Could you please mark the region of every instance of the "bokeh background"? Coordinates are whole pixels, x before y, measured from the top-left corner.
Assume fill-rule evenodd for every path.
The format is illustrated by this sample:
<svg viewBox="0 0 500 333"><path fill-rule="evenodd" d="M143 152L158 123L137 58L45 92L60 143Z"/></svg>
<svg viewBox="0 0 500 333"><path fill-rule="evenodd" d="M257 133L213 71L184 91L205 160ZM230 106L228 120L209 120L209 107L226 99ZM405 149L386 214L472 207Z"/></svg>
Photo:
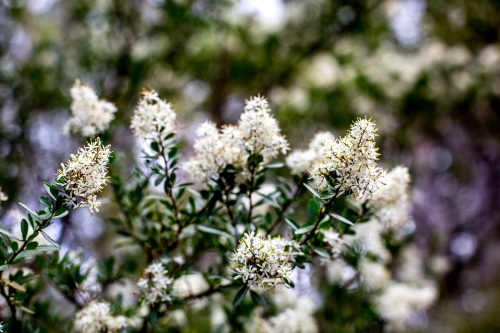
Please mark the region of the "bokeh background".
<svg viewBox="0 0 500 333"><path fill-rule="evenodd" d="M184 130L185 143L192 140L194 126L208 118L220 124L236 122L247 97L258 94L266 95L292 147L304 149L317 130L329 130L341 135L356 117L367 115L378 124L382 163L387 168L403 164L411 169L414 225L417 243L429 258L440 259L439 266L445 272L440 282L440 299L438 304L414 323L415 330L434 332L500 332L500 141L500 2L496 0L273 0L266 1L200 0L0 0L0 185L10 198L0 212L7 224L16 218L17 202L34 203L43 191L42 181L53 181L55 171L83 141L62 133L61 128L70 115L69 89L77 78L91 85L100 96L115 103L119 110L110 130L113 150L130 157L137 150L129 129L129 120L142 88L148 84L174 105ZM111 232L100 217L78 211L52 227L51 234L61 241L65 249L92 246L98 258L102 239Z"/></svg>

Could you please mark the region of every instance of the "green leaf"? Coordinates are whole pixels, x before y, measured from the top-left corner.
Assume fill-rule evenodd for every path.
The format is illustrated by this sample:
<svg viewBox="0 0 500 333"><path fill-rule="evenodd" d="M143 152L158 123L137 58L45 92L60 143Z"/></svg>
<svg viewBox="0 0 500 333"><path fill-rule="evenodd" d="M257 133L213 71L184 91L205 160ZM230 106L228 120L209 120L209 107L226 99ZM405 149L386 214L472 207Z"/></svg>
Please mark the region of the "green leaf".
<svg viewBox="0 0 500 333"><path fill-rule="evenodd" d="M250 290L250 292L251 298L254 303L258 305L263 306L267 305L268 303L265 297L262 295L252 290Z"/></svg>
<svg viewBox="0 0 500 333"><path fill-rule="evenodd" d="M61 248L49 245L40 245L35 248L37 249L33 249L29 251L31 252L42 252L57 251Z"/></svg>
<svg viewBox="0 0 500 333"><path fill-rule="evenodd" d="M50 245L57 247L58 251L60 249L60 245L54 240L47 235L44 231L41 231L42 236L50 243L52 244Z"/></svg>
<svg viewBox="0 0 500 333"><path fill-rule="evenodd" d="M40 203L44 206L48 208L50 208L52 205L49 198L44 196L40 196L39 199Z"/></svg>
<svg viewBox="0 0 500 333"><path fill-rule="evenodd" d="M12 263L12 264L16 264L21 262L25 260L28 255L28 252L26 251L24 251L20 253Z"/></svg>
<svg viewBox="0 0 500 333"><path fill-rule="evenodd" d="M39 242L31 242L27 244L26 249L26 250L30 251L28 250L33 250L37 248L39 244L37 243Z"/></svg>
<svg viewBox="0 0 500 333"><path fill-rule="evenodd" d="M39 235L39 232L35 232L29 236L27 240L27 241L31 241Z"/></svg>
<svg viewBox="0 0 500 333"><path fill-rule="evenodd" d="M271 163L262 165L262 167L269 169L282 168L284 165L284 163L278 162L274 163Z"/></svg>
<svg viewBox="0 0 500 333"><path fill-rule="evenodd" d="M178 151L178 147L172 147L168 153L168 158L171 159L176 155Z"/></svg>
<svg viewBox="0 0 500 333"><path fill-rule="evenodd" d="M305 183L304 182L303 186L316 197L321 198L320 194L315 190L311 187Z"/></svg>
<svg viewBox="0 0 500 333"><path fill-rule="evenodd" d="M67 215L68 215L69 212L67 206L64 205L57 209L53 216L53 218L61 218Z"/></svg>
<svg viewBox="0 0 500 333"><path fill-rule="evenodd" d="M329 259L330 257L329 253L326 250L318 248L315 248L314 251L316 253L322 257Z"/></svg>
<svg viewBox="0 0 500 333"><path fill-rule="evenodd" d="M47 193L55 200L57 200L58 195L58 191L57 187L51 184L44 182L44 187Z"/></svg>
<svg viewBox="0 0 500 333"><path fill-rule="evenodd" d="M18 306L17 308L24 312L28 313L29 314L35 314L35 312L23 306Z"/></svg>
<svg viewBox="0 0 500 333"><path fill-rule="evenodd" d="M238 291L233 301L233 306L235 307L239 305L244 299L247 293L250 288L246 285L245 285Z"/></svg>
<svg viewBox="0 0 500 333"><path fill-rule="evenodd" d="M285 222L295 231L299 228L298 227L296 223L290 219L289 218L285 218Z"/></svg>
<svg viewBox="0 0 500 333"><path fill-rule="evenodd" d="M298 229L293 232L297 235L304 234L308 232L313 229L314 226L312 225L308 225L310 226L306 226Z"/></svg>
<svg viewBox="0 0 500 333"><path fill-rule="evenodd" d="M203 232L214 234L230 237L230 234L225 231L221 229L216 228L211 226L203 225L197 225L198 230L202 231Z"/></svg>
<svg viewBox="0 0 500 333"><path fill-rule="evenodd" d="M308 213L310 217L314 217L318 214L319 210L319 206L317 202L313 199L311 199L310 201L309 199L308 212Z"/></svg>
<svg viewBox="0 0 500 333"><path fill-rule="evenodd" d="M149 319L151 325L154 326L155 326L158 320L158 313L156 309L153 309L150 314Z"/></svg>
<svg viewBox="0 0 500 333"><path fill-rule="evenodd" d="M34 211L29 208L29 207L24 204L20 202L19 205L20 205L24 208L30 213L34 216L37 217L38 217L38 214Z"/></svg>
<svg viewBox="0 0 500 333"><path fill-rule="evenodd" d="M0 267L0 271L4 271L8 269L10 266L11 265L1 265Z"/></svg>
<svg viewBox="0 0 500 333"><path fill-rule="evenodd" d="M21 222L21 226L22 236L23 240L26 240L27 236L28 228L28 222L24 219L23 218Z"/></svg>
<svg viewBox="0 0 500 333"><path fill-rule="evenodd" d="M11 249L12 247L13 252L16 252L19 248L19 244L16 242L11 242L10 245Z"/></svg>
<svg viewBox="0 0 500 333"><path fill-rule="evenodd" d="M162 175L161 175L155 180L154 185L157 186L164 180L164 176Z"/></svg>
<svg viewBox="0 0 500 333"><path fill-rule="evenodd" d="M330 213L329 215L338 220L349 225L354 226L354 223L350 221L342 216L334 213Z"/></svg>
<svg viewBox="0 0 500 333"><path fill-rule="evenodd" d="M22 241L22 240L17 238L8 231L4 229L0 228L0 233L1 233L10 238L20 241Z"/></svg>
<svg viewBox="0 0 500 333"><path fill-rule="evenodd" d="M160 152L160 148L158 142L154 141L152 141L150 145L151 149L156 152Z"/></svg>

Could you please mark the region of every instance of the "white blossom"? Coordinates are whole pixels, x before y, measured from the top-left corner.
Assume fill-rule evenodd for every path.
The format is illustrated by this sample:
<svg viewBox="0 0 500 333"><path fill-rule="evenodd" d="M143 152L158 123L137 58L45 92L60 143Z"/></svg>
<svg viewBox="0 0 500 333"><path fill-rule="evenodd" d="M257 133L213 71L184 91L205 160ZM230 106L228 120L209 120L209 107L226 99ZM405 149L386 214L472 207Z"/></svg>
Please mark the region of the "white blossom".
<svg viewBox="0 0 500 333"><path fill-rule="evenodd" d="M176 133L177 128L176 115L170 103L160 99L157 92L151 89L145 89L142 93L142 97L139 101L131 121L131 128L136 136L143 139L159 139L162 132L163 133Z"/></svg>
<svg viewBox="0 0 500 333"><path fill-rule="evenodd" d="M277 307L278 313L275 315L267 318L263 316L262 308L258 308L253 311L249 320L244 326L246 332L270 333L278 332L289 333L314 333L319 331L313 315L314 311L314 301L308 296L297 296L292 289L280 288L275 290L271 295L272 302Z"/></svg>
<svg viewBox="0 0 500 333"><path fill-rule="evenodd" d="M173 283L173 279L167 275L168 271L164 267L163 263L159 261L150 264L145 270L143 274L143 277L139 279L137 285L141 290L144 295L144 299L147 303L152 304L169 301L171 300L170 290Z"/></svg>
<svg viewBox="0 0 500 333"><path fill-rule="evenodd" d="M116 106L113 104L104 100L99 100L97 95L90 87L85 84L81 84L77 79L74 85L70 90L70 93L73 100L71 106L72 116L65 124L63 128L65 132L79 132L84 136L94 136L107 130L111 121L115 118L114 114L117 110Z"/></svg>
<svg viewBox="0 0 500 333"><path fill-rule="evenodd" d="M375 146L376 129L374 124L371 120L359 118L352 126L350 130L344 138L326 140L318 150L318 160L313 167L311 171L311 175L317 187L323 191L328 185L334 190L347 193L352 197L359 200L368 199L381 185L381 177L383 170L377 166L376 161L379 155L378 150Z"/></svg>
<svg viewBox="0 0 500 333"><path fill-rule="evenodd" d="M391 255L383 242L381 235L382 231L383 231L381 225L373 219L367 222L355 224L351 229L356 233L353 235L345 235L344 239L348 245L356 247L361 252L365 254L369 254L377 257L382 262L386 262L391 259Z"/></svg>
<svg viewBox="0 0 500 333"><path fill-rule="evenodd" d="M183 164L184 171L193 179L201 182L208 181L213 177L219 174L228 166L232 166L239 169L243 168L246 162L247 155L243 148L243 140L241 132L236 126L224 126L220 131L215 124L207 121L200 125L196 131L197 138L194 143L193 148L196 154L192 159Z"/></svg>
<svg viewBox="0 0 500 333"><path fill-rule="evenodd" d="M190 296L199 294L209 289L209 285L204 277L201 273L195 273L193 274L187 274L183 275L174 281L172 289L176 296L183 298Z"/></svg>
<svg viewBox="0 0 500 333"><path fill-rule="evenodd" d="M362 281L362 285L366 290L371 291L376 291L380 289L388 283L391 277L391 275L387 268L382 264L371 260L365 257L359 260L358 265L358 271L361 276Z"/></svg>
<svg viewBox="0 0 500 333"><path fill-rule="evenodd" d="M372 300L376 311L384 320L388 321L388 328L400 330L404 329L406 320L415 312L425 310L433 304L437 297L437 290L435 286L431 284L424 284L420 286L416 286L407 284L394 282L390 284L379 294L374 296Z"/></svg>
<svg viewBox="0 0 500 333"><path fill-rule="evenodd" d="M238 126L243 136L245 149L251 154L258 154L262 156L265 163L278 155L280 151L284 155L289 148L288 143L283 135L281 135L279 126L275 118L270 115L270 109L267 100L263 97L258 96L246 101L245 111L241 116Z"/></svg>
<svg viewBox="0 0 500 333"><path fill-rule="evenodd" d="M84 333L118 332L124 327L129 326L129 319L123 316L112 316L110 313L110 308L108 303L104 302L92 301L84 308L77 313L74 322L74 327L76 331Z"/></svg>
<svg viewBox="0 0 500 333"><path fill-rule="evenodd" d="M2 191L2 187L0 187L0 204L2 201L6 201L8 200L8 196Z"/></svg>
<svg viewBox="0 0 500 333"><path fill-rule="evenodd" d="M64 200L66 204L74 209L81 207L88 207L91 213L96 210L101 206L101 202L97 198L97 193L101 192L107 182L108 160L111 153L109 147L109 145L105 147L101 144L100 137L95 140L89 142L85 148L80 148L77 154L71 154L71 159L65 164L61 164L62 169L58 170L57 177L57 182L63 186L69 193ZM77 201L80 197L80 202Z"/></svg>
<svg viewBox="0 0 500 333"><path fill-rule="evenodd" d="M372 210L377 220L381 223L385 230L396 230L404 226L408 221L410 210L410 202L408 193L408 189L410 181L409 173L407 167L396 167L386 174L385 179L385 185L381 186L381 188L374 193L368 202L368 205Z"/></svg>
<svg viewBox="0 0 500 333"><path fill-rule="evenodd" d="M323 236L323 240L328 246L333 257L337 257L341 254L345 241L344 241L339 233L334 231L331 227L330 229L322 231Z"/></svg>
<svg viewBox="0 0 500 333"><path fill-rule="evenodd" d="M318 156L317 151L325 141L333 139L333 135L328 132L320 132L315 135L312 141L311 141L307 150L297 150L288 155L286 162L287 166L291 169L292 174L304 174L308 173Z"/></svg>
<svg viewBox="0 0 500 333"><path fill-rule="evenodd" d="M240 241L235 253L233 253L232 258L237 275L233 279L240 279L250 287L272 288L279 284L283 284L289 287L291 280L292 264L296 255L300 254L297 244L280 237L270 238L266 238L255 236L255 232L251 232L250 234L246 233Z"/></svg>
<svg viewBox="0 0 500 333"><path fill-rule="evenodd" d="M241 116L238 125L226 125L219 129L212 123L207 121L200 125L196 131L197 137L193 146L196 155L183 164L183 169L191 179L201 182L207 182L218 177L226 168L230 166L237 170L235 182L240 183L248 179L252 172L257 170L250 170L247 162L250 155L261 155L265 164L281 152L285 154L288 148L288 144L285 138L280 134L280 130L276 120L269 114L270 110L266 100L261 97L255 97L246 102L245 111Z"/></svg>

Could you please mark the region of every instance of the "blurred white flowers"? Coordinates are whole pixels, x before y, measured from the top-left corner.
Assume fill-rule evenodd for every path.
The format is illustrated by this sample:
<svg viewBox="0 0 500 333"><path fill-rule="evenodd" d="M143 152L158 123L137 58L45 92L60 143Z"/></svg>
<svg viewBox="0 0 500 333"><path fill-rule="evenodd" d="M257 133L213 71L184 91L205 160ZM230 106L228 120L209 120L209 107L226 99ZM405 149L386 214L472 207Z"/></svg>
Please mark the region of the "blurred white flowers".
<svg viewBox="0 0 500 333"><path fill-rule="evenodd" d="M67 133L71 131L74 132L79 132L86 137L92 137L107 130L111 121L115 118L114 114L117 110L116 106L113 104L104 100L99 100L97 95L90 87L85 84L81 84L78 79L70 90L70 92L73 101L71 106L72 116L64 125L63 130Z"/></svg>
<svg viewBox="0 0 500 333"><path fill-rule="evenodd" d="M129 319L123 316L112 316L110 313L110 307L108 303L102 302L92 301L84 308L77 313L74 322L74 327L76 331L84 333L99 333L104 331L109 332L117 332L129 325Z"/></svg>
<svg viewBox="0 0 500 333"><path fill-rule="evenodd" d="M171 104L165 101L160 99L157 92L151 89L145 89L142 93L142 97L138 103L131 121L131 128L136 136L143 139L159 139L162 132L163 133L175 133L177 129L176 114L172 108Z"/></svg>
<svg viewBox="0 0 500 333"><path fill-rule="evenodd" d="M293 174L304 174L308 173L311 167L317 158L317 151L325 141L333 139L333 135L329 132L318 132L310 143L307 150L296 150L289 154L286 160L286 164L290 169Z"/></svg>
<svg viewBox="0 0 500 333"><path fill-rule="evenodd" d="M7 201L8 200L8 196L2 191L2 187L0 187L0 203L4 201Z"/></svg>
<svg viewBox="0 0 500 333"><path fill-rule="evenodd" d="M100 137L95 140L89 142L85 148L80 148L78 154L71 154L71 159L65 164L61 164L62 168L57 173L57 182L67 190L68 194L66 194L65 203L75 209L81 207L88 207L91 213L96 210L101 206L101 202L97 198L97 193L101 192L107 182L108 160L111 153L109 145L105 147L101 144ZM78 197L82 199L78 203Z"/></svg>
<svg viewBox="0 0 500 333"><path fill-rule="evenodd" d="M369 200L368 205L374 213L375 217L382 225L385 230L396 230L404 226L408 221L410 210L410 204L408 192L408 188L410 183L410 176L407 168L399 166L393 169L386 174L385 181L386 184L373 194L372 198Z"/></svg>
<svg viewBox="0 0 500 333"><path fill-rule="evenodd" d="M382 185L381 180L383 170L377 166L376 161L379 155L378 150L375 146L376 129L375 125L371 120L359 118L352 126L346 136L338 139L330 139L326 141L318 148L318 160L311 170L311 175L317 187L322 191L328 186L341 193L345 192L355 199L361 200L369 198Z"/></svg>

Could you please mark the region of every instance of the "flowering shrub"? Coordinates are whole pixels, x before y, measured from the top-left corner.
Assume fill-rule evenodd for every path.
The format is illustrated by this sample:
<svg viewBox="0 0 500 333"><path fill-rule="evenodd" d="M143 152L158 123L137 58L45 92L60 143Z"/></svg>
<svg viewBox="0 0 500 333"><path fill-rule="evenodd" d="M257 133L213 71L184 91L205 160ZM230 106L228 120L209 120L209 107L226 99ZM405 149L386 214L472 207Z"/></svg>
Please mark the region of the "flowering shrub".
<svg viewBox="0 0 500 333"><path fill-rule="evenodd" d="M328 133L317 134L306 151L293 151L286 160L290 177L282 164L272 161L290 148L264 96L248 99L238 124L219 127L209 122L202 123L196 131L193 156L179 165L181 147L176 115L171 105L161 99L155 91L147 89L143 93L132 119L131 129L144 149L134 174L122 176L109 145L93 138L57 172L55 184L44 184L48 196L40 196L41 209L32 209L21 203L28 215L20 221L20 237L2 226L1 260L2 282L1 293L10 313L6 321L13 332L40 330L50 331L36 314L47 304L57 302L54 294L59 294L73 305L66 318L54 315L53 321L65 331L90 332L160 332L190 329L205 318L210 326L200 326L204 331L318 332L315 316L321 309L323 285L317 284L309 272L326 273L327 289L335 292L340 307L357 302L366 308L364 325L333 313L332 325L346 327L384 327L388 330L402 330L412 315L431 306L436 297L436 287L417 255L409 255L409 235L405 228L410 224L408 187L410 179L407 168L398 167L386 173L377 163L376 126L372 119L362 118L355 121L345 136L337 138ZM86 259L86 249L57 254L61 246L44 231L56 220L84 206L91 211L114 210L110 222L126 243L118 258L111 256L98 263ZM99 101L91 89L78 83L72 89L74 124L87 137L108 130L110 116L103 117L98 123L82 124L99 112L117 110L109 102ZM113 202L103 203L97 197L109 183ZM41 234L48 244L36 242ZM1 192L0 200L8 200Z"/></svg>

